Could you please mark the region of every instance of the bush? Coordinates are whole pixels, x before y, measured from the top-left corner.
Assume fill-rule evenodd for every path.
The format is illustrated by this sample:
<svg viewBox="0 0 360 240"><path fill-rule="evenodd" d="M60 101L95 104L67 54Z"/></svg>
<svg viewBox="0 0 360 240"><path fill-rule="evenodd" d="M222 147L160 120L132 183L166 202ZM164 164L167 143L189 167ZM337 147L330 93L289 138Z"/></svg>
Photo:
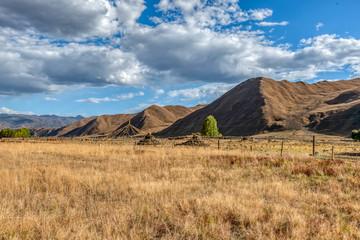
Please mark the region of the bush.
<svg viewBox="0 0 360 240"><path fill-rule="evenodd" d="M14 137L15 135L15 130L13 130L8 128L6 129L2 129L0 132L0 137L9 138Z"/></svg>
<svg viewBox="0 0 360 240"><path fill-rule="evenodd" d="M17 138L23 137L25 138L30 137L30 133L29 129L25 128L21 128L21 129L16 130L15 135L15 137L19 137Z"/></svg>
<svg viewBox="0 0 360 240"><path fill-rule="evenodd" d="M2 129L0 132L0 137L9 138L18 137L16 138L25 137L30 137L30 133L29 129L25 128L23 128L16 130L17 131L8 128L6 129Z"/></svg>
<svg viewBox="0 0 360 240"><path fill-rule="evenodd" d="M204 120L201 131L201 135L206 136L219 136L219 134L217 126L217 122L215 118L211 115L210 115Z"/></svg>
<svg viewBox="0 0 360 240"><path fill-rule="evenodd" d="M360 130L352 130L351 137L355 142L358 142L360 139Z"/></svg>

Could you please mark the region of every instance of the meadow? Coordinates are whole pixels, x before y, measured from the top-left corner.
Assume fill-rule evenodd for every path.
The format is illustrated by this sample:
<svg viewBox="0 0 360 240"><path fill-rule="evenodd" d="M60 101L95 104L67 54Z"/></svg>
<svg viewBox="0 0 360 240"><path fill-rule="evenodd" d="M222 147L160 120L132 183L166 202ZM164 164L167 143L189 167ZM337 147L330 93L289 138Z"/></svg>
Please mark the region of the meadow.
<svg viewBox="0 0 360 240"><path fill-rule="evenodd" d="M96 144L65 142L0 142L0 239L360 239L360 163L356 160L329 160L330 156L327 151L332 144L323 143L318 151L322 153L321 160L310 157L311 143L286 142L283 157L279 155L279 142L265 141L261 142L224 142L221 149L217 149L216 141L212 142L210 147L175 147L170 144L155 146L136 146L132 144ZM345 146L336 146L337 149L354 150L358 145L349 144Z"/></svg>

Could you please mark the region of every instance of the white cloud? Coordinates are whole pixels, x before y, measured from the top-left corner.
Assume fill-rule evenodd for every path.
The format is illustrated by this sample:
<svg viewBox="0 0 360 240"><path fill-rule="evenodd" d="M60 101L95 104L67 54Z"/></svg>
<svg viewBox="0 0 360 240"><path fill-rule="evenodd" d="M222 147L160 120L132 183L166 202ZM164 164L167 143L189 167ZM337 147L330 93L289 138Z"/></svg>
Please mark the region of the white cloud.
<svg viewBox="0 0 360 240"><path fill-rule="evenodd" d="M166 92L162 89L157 89L155 92L156 95L161 95L165 93Z"/></svg>
<svg viewBox="0 0 360 240"><path fill-rule="evenodd" d="M103 98L96 98L80 99L74 101L77 102L84 102L93 103L97 104L105 102L113 102L118 101L120 100L116 98L112 98L107 97Z"/></svg>
<svg viewBox="0 0 360 240"><path fill-rule="evenodd" d="M49 101L58 101L58 99L57 98L49 97L45 97L44 100Z"/></svg>
<svg viewBox="0 0 360 240"><path fill-rule="evenodd" d="M0 113L5 114L19 114L30 115L34 115L34 113L29 111L22 112L20 111L16 111L5 107L1 107L0 109Z"/></svg>
<svg viewBox="0 0 360 240"><path fill-rule="evenodd" d="M235 86L236 84L213 83L212 83L211 84L207 84L196 88L185 89L169 91L168 96L172 98L177 97L182 97L182 101L192 100L196 99L207 98L205 97L215 98L219 97Z"/></svg>
<svg viewBox="0 0 360 240"><path fill-rule="evenodd" d="M140 112L149 107L154 104L140 103L142 104L140 104L135 107L128 109L123 112L127 113L136 113ZM161 104L156 104L159 106L161 106Z"/></svg>
<svg viewBox="0 0 360 240"><path fill-rule="evenodd" d="M144 96L144 92L140 92L136 93L130 93L118 95L116 98L120 100L124 100L131 99L137 96Z"/></svg>
<svg viewBox="0 0 360 240"><path fill-rule="evenodd" d="M360 64L355 64L351 66L351 69L353 73L351 76L353 78L360 78Z"/></svg>
<svg viewBox="0 0 360 240"><path fill-rule="evenodd" d="M320 28L324 26L324 24L320 22L316 25L316 29L318 32Z"/></svg>
<svg viewBox="0 0 360 240"><path fill-rule="evenodd" d="M140 17L142 12L146 9L144 0L117 0L115 1L117 8L116 6L117 17L119 20L120 24L124 25L125 29L127 27L132 27L136 24L136 20Z"/></svg>
<svg viewBox="0 0 360 240"><path fill-rule="evenodd" d="M106 0L94 0L90 1L84 0L68 0L56 1L40 0L34 1L12 0L2 0L0 7L0 26L4 27L8 27L19 30L27 30L31 29L58 37L67 39L71 37L108 36L106 35L116 33L118 24L116 20L117 16L114 8L110 2Z"/></svg>
<svg viewBox="0 0 360 240"><path fill-rule="evenodd" d="M256 25L265 27L280 26L285 26L289 24L289 22L285 21L281 21L283 22L262 22L256 23Z"/></svg>
<svg viewBox="0 0 360 240"><path fill-rule="evenodd" d="M34 1L14 0L2 0L0 6L0 27L5 27L18 30L33 31L63 39L71 40L76 39L82 39L90 37L107 37L117 33L127 27L133 26L145 8L144 4L144 0L115 0L113 3L107 0L63 0L59 1L39 0Z"/></svg>
<svg viewBox="0 0 360 240"><path fill-rule="evenodd" d="M49 92L60 90L67 86L75 85L102 86L111 85L109 84L127 86L142 85L146 84L146 72L147 67L142 65L132 53L126 53L119 49L108 46L98 46L86 45L79 43L73 43L62 46L52 45L48 39L38 39L37 37L19 33L20 32L0 28L0 94L11 95L17 94L22 92L26 93Z"/></svg>
<svg viewBox="0 0 360 240"><path fill-rule="evenodd" d="M269 9L256 9L254 10L250 10L249 13L250 15L250 19L255 20L262 21L262 20L271 16L272 16L273 12L273 10Z"/></svg>
<svg viewBox="0 0 360 240"><path fill-rule="evenodd" d="M263 20L273 14L272 9L254 9L247 11L241 9L238 0L203 1L199 0L161 0L158 5L158 16L155 27L135 23L145 8L144 0L116 0L112 2L105 0L73 0L56 1L40 0L35 1L5 0L0 5L0 95L17 95L23 93L51 93L68 88L87 86L149 86L165 84L170 85L188 83L212 83L216 82L237 83L255 76L264 76L276 79L301 80L316 78L319 72L341 71L345 67L352 71L353 76L359 76L360 48L360 40L353 38L341 38L335 35L321 35L313 38L301 40L298 49L292 50L288 44L277 45L267 39L265 33L240 26L244 21L261 21L254 23L265 27L288 25L288 21L276 22L267 22ZM118 97L79 99L90 102L117 101L122 98L131 98L130 94ZM113 37L119 32L122 37Z"/></svg>
<svg viewBox="0 0 360 240"><path fill-rule="evenodd" d="M74 101L76 102L84 102L93 103L97 104L105 102L117 102L119 101L131 99L138 96L144 96L144 94L143 92L140 92L136 93L131 93L123 94L119 95L114 98L107 97L103 98L94 98L80 99Z"/></svg>

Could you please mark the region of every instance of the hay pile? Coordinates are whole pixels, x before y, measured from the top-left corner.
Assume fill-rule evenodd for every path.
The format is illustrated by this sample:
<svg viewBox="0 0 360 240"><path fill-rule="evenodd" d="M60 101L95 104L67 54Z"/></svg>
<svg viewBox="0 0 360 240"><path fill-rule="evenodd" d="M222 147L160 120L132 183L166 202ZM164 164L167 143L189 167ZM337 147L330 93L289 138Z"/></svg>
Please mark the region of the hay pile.
<svg viewBox="0 0 360 240"><path fill-rule="evenodd" d="M199 136L195 135L193 135L193 137L187 141L183 143L177 145L195 146L207 146L209 145L205 143L205 142L201 140Z"/></svg>
<svg viewBox="0 0 360 240"><path fill-rule="evenodd" d="M140 140L137 144L138 145L157 145L161 144L159 140L154 137L149 133L146 135L145 135L144 139Z"/></svg>

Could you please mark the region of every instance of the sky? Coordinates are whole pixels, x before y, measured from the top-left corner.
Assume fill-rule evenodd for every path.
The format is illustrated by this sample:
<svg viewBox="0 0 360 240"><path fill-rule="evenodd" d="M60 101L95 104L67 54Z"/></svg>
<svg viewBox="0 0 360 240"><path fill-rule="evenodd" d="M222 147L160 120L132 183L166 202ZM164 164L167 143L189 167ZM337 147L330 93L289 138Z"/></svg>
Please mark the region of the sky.
<svg viewBox="0 0 360 240"><path fill-rule="evenodd" d="M360 29L357 24L360 1L354 0L173 0L0 0L0 113L49 114L64 116L82 115L86 117L107 114L130 113L138 112L151 105L181 105L190 107L211 102L238 84L250 78L262 76L276 80L303 81L310 83L326 80L345 80L360 77Z"/></svg>

